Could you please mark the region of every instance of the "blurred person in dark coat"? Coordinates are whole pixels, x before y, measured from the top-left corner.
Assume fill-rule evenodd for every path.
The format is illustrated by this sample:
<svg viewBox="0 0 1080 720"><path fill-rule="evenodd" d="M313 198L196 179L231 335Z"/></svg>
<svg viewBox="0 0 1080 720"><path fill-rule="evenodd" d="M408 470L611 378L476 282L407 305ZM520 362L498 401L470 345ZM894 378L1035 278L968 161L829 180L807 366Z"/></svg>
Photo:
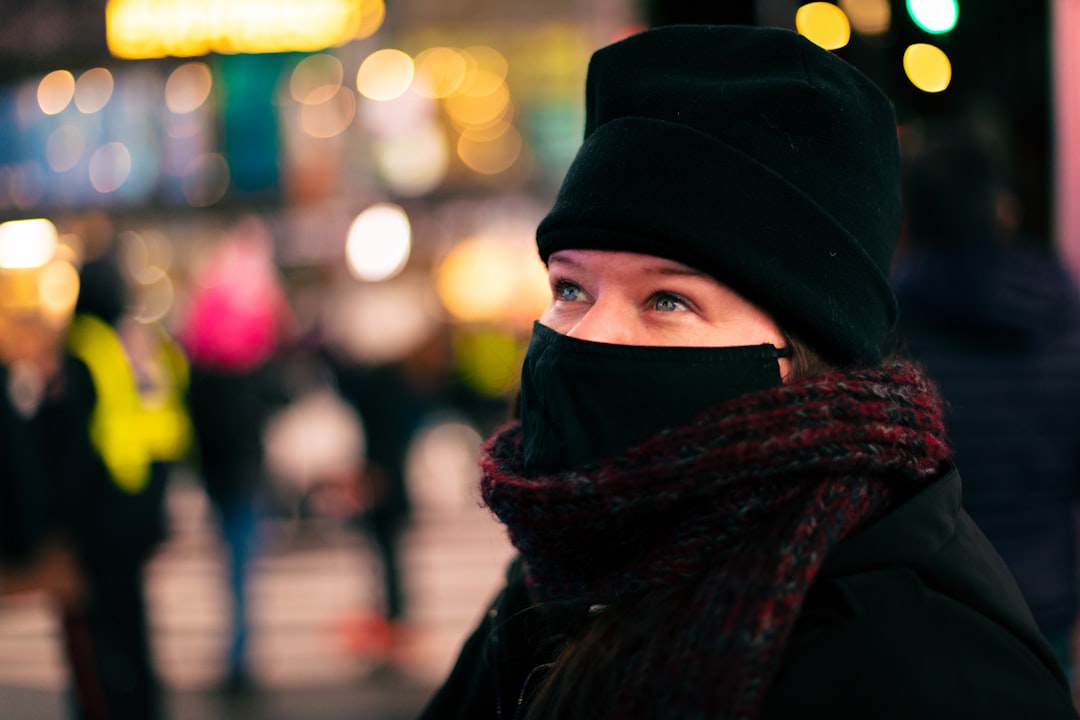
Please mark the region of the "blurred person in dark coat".
<svg viewBox="0 0 1080 720"><path fill-rule="evenodd" d="M63 340L70 314L70 306L53 318L38 307L13 307L0 302L0 422L0 595L41 591L50 597L61 628L72 691L73 711L84 720L104 719L105 707L96 665L89 645L83 603L86 598L84 578L76 559L78 517L94 494L93 481L101 476L101 462L90 442L89 429L95 394L90 374L83 363L64 350Z"/></svg>
<svg viewBox="0 0 1080 720"><path fill-rule="evenodd" d="M1069 673L1073 664L1070 636L1078 612L1076 508L1080 487L1080 303L1074 282L1059 259L1018 234L1018 208L1004 163L989 138L958 123L934 122L916 130L906 141L906 239L909 247L894 282L900 308L898 331L908 354L925 365L946 400L946 423L958 466L964 470L963 504L1011 568L1039 626Z"/></svg>

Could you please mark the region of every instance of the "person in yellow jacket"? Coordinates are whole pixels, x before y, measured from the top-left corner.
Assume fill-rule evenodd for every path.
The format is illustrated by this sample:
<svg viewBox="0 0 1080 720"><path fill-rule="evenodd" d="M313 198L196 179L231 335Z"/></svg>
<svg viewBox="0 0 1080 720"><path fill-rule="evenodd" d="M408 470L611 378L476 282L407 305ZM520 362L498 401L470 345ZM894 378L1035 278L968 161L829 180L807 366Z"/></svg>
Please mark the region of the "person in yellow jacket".
<svg viewBox="0 0 1080 720"><path fill-rule="evenodd" d="M85 264L80 273L81 287L68 337L70 351L90 370L94 393L88 431L90 440L101 460L99 471L79 493L87 503L76 528L80 561L87 583L86 610L91 642L110 720L158 720L163 716L160 689L153 665L143 586L143 570L154 548L165 536L165 491L170 466L188 453L191 443L191 424L183 400L187 382L187 363L180 349L160 328L138 325L127 319L127 288L114 250Z"/></svg>

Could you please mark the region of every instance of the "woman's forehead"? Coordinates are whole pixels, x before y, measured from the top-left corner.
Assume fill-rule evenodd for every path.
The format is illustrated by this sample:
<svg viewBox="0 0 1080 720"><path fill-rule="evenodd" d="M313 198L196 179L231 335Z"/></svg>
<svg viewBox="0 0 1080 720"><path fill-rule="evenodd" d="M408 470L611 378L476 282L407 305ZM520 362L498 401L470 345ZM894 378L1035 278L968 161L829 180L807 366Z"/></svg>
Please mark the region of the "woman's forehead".
<svg viewBox="0 0 1080 720"><path fill-rule="evenodd" d="M581 249L565 249L553 253L548 260L549 267L558 266L576 268L610 268L629 269L657 274L674 275L707 276L706 273L678 261L653 255L622 251Z"/></svg>

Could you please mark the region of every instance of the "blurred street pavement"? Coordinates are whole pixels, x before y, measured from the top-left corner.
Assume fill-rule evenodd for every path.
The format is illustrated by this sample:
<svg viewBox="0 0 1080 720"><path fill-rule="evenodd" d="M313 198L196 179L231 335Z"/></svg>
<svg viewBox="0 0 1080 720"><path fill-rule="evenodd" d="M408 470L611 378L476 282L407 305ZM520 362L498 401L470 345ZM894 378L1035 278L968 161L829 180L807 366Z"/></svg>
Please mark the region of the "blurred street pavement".
<svg viewBox="0 0 1080 720"><path fill-rule="evenodd" d="M266 521L263 556L257 561L251 585L252 630L249 639L256 690L240 697L219 691L227 636L228 601L222 550L204 497L193 482L180 480L170 490L172 535L148 568L147 588L157 666L167 693L170 720L335 720L346 718L393 720L415 717L451 666L461 644L496 591L512 551L499 525L466 494L419 508L403 543L403 569L408 602L407 626L391 656L375 657L363 650L356 629L378 601L379 569L365 535L333 518ZM55 619L44 596L27 594L0 599L0 720L65 720L67 678Z"/></svg>

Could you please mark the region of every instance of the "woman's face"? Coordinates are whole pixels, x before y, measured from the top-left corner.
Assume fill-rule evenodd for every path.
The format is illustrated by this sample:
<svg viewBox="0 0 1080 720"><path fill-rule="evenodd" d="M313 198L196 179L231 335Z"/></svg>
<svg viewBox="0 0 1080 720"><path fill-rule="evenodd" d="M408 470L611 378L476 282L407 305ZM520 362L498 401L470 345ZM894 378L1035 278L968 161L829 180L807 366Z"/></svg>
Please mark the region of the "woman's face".
<svg viewBox="0 0 1080 720"><path fill-rule="evenodd" d="M564 250L551 254L548 265L553 300L540 319L541 323L562 334L589 341L623 345L717 347L770 344L782 349L787 343L779 328L768 314L710 276L676 261L636 253L592 250ZM781 375L786 378L789 371L788 359L781 358Z"/></svg>

